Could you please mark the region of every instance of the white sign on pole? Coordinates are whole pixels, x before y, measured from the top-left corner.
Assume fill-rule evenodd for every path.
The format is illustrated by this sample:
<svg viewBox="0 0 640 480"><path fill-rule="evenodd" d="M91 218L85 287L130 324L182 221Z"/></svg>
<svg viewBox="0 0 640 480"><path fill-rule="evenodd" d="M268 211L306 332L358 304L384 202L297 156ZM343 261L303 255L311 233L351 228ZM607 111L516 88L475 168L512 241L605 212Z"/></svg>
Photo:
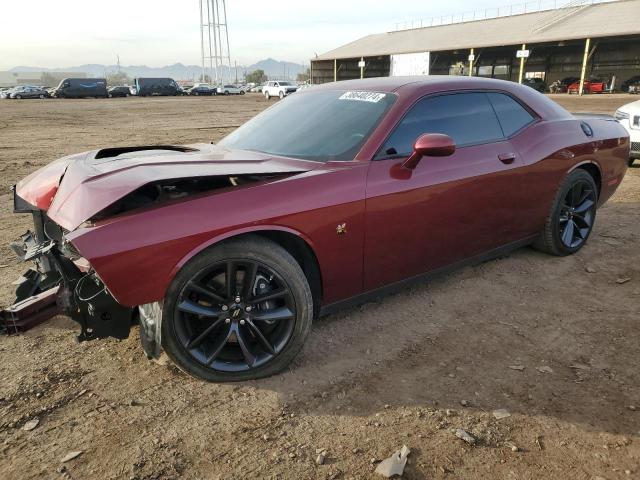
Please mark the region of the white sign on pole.
<svg viewBox="0 0 640 480"><path fill-rule="evenodd" d="M425 52L421 53L391 55L391 76L402 76L425 75L429 75L430 67L430 52Z"/></svg>
<svg viewBox="0 0 640 480"><path fill-rule="evenodd" d="M470 54L468 58L468 61L471 62L475 61L475 56L474 54Z"/></svg>
<svg viewBox="0 0 640 480"><path fill-rule="evenodd" d="M530 50L518 50L517 53L516 57L519 58L528 58L530 55Z"/></svg>
<svg viewBox="0 0 640 480"><path fill-rule="evenodd" d="M358 67L361 68L365 68L366 64L367 63L363 60L362 60L358 62Z"/></svg>

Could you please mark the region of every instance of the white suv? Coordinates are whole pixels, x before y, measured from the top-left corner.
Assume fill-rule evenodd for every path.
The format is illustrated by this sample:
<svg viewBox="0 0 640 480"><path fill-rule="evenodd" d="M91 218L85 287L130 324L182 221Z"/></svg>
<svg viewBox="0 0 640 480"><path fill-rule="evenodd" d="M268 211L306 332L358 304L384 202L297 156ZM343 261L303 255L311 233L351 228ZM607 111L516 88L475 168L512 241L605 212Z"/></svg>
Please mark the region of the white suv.
<svg viewBox="0 0 640 480"><path fill-rule="evenodd" d="M263 87L263 93L268 101L272 97L278 97L281 99L290 94L294 93L298 90L297 86L289 82L285 81L268 81Z"/></svg>
<svg viewBox="0 0 640 480"><path fill-rule="evenodd" d="M615 117L625 128L629 132L631 143L631 154L629 164L631 166L635 159L640 159L640 100L621 107L616 113Z"/></svg>

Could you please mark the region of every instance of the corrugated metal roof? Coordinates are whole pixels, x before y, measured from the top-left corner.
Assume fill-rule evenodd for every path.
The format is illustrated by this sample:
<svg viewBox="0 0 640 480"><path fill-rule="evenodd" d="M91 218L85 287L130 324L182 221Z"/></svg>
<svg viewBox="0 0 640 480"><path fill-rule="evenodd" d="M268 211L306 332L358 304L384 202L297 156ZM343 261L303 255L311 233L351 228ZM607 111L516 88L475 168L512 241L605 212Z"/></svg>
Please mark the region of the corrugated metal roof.
<svg viewBox="0 0 640 480"><path fill-rule="evenodd" d="M621 0L616 2L606 3L549 11L432 27L369 35L319 56L316 60L327 60L430 51L439 51L551 42L558 41L640 34L640 0Z"/></svg>

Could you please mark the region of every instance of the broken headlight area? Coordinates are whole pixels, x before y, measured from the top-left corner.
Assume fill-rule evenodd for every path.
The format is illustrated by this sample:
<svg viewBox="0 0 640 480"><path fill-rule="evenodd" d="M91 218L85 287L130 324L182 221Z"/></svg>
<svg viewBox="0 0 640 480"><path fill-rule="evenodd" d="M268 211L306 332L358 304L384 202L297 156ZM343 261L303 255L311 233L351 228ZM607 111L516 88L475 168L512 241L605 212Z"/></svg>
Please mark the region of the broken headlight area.
<svg viewBox="0 0 640 480"><path fill-rule="evenodd" d="M118 304L96 273L87 265L83 264L83 259L73 245L63 237L66 232L48 218L44 212L33 208L34 232L29 231L11 244L11 248L21 261L33 262L34 266L16 281L16 298L14 304L0 313L3 330L8 333L19 333L60 313L67 315L80 325L81 331L78 337L79 341L109 337L123 339L128 337L135 310Z"/></svg>

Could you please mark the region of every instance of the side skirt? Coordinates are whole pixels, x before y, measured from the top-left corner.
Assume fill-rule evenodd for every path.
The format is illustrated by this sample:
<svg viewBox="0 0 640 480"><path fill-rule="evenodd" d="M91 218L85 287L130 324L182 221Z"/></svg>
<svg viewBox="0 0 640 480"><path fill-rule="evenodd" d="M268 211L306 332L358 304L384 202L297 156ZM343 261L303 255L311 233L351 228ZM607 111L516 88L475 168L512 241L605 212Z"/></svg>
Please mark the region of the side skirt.
<svg viewBox="0 0 640 480"><path fill-rule="evenodd" d="M320 312L320 317L327 316L347 308L354 307L391 294L400 292L413 284L432 280L462 268L483 263L493 259L498 258L519 249L532 244L538 237L538 234L519 241L513 242L473 257L467 258L449 265L393 283L335 303L322 306Z"/></svg>

